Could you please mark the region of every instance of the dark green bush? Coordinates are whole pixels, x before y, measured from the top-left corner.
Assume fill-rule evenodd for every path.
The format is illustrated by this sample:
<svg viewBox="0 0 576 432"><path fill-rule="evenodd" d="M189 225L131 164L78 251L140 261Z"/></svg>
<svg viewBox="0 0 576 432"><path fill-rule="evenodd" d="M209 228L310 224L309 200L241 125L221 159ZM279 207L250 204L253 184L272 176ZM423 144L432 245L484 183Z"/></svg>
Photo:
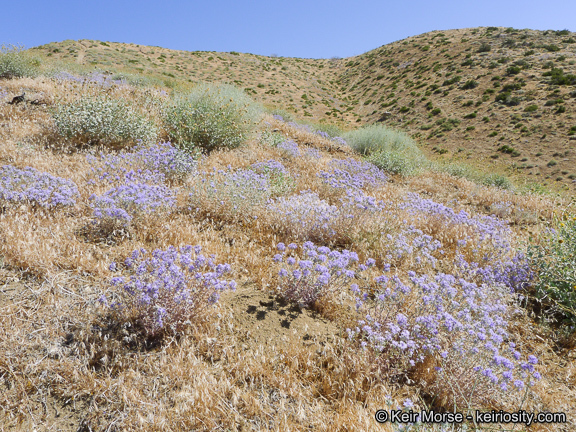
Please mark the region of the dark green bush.
<svg viewBox="0 0 576 432"><path fill-rule="evenodd" d="M478 85L477 81L473 80L468 80L462 85L462 89L473 89L477 87Z"/></svg>
<svg viewBox="0 0 576 432"><path fill-rule="evenodd" d="M506 69L506 73L509 75L515 75L520 73L521 72L521 68L519 66L513 65L511 66L510 66Z"/></svg>
<svg viewBox="0 0 576 432"><path fill-rule="evenodd" d="M553 68L549 71L543 73L543 76L550 76L550 84L555 85L576 85L576 75L570 74L565 75L563 70L559 68Z"/></svg>
<svg viewBox="0 0 576 432"><path fill-rule="evenodd" d="M520 104L520 99L519 97L511 96L513 95L509 92L504 92L499 94L498 94L495 99L496 102L499 102L505 105L510 106L515 106Z"/></svg>
<svg viewBox="0 0 576 432"><path fill-rule="evenodd" d="M489 43L483 42L477 50L478 53L488 52L491 51L491 47Z"/></svg>

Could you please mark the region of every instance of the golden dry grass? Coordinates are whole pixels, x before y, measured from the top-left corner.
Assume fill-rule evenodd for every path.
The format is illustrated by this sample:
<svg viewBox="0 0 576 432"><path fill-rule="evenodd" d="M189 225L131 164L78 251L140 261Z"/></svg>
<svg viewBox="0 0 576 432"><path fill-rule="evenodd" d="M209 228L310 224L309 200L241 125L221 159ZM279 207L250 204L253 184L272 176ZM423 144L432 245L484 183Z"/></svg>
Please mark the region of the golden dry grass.
<svg viewBox="0 0 576 432"><path fill-rule="evenodd" d="M162 219L152 216L142 219L126 236L107 243L82 235L92 213L87 201L94 188L86 182L93 176L85 155L90 150L53 148L52 128L46 107L0 105L1 132L0 163L33 168L75 181L81 195L73 209L47 212L24 205L8 205L0 212L0 430L9 430L211 430L261 430L392 431L391 425L378 425L373 418L377 409L400 406L405 398L427 398L426 381L438 392L437 406L451 407L450 393L427 364L412 373L413 385L387 380L377 367L378 361L346 340L344 329L357 319L349 300L319 304L316 312L275 305L272 295L277 284L277 269L271 260L278 242L291 242L292 235L276 231L263 208L252 209L259 219L248 222L223 212L211 214L209 199L200 213L186 210L186 195L195 182L191 177L179 187L179 209ZM110 292L108 263L123 260L132 250L187 245L201 245L207 254L215 254L218 262L230 263L240 287L236 293L226 293L215 310L182 335L152 346L142 342L137 329L113 323L97 299ZM407 180L397 178L370 192L374 197L397 205L410 190L443 203L458 199L458 206L472 214L492 214L491 205L505 200L535 217L514 216L514 245L520 245L529 230L541 230L562 201L518 195L441 174L429 173ZM514 332L529 352L537 354L542 378L521 406L528 411L566 411L568 425L536 425L529 430L574 430L576 418L575 359L572 350L560 351L552 339L523 313L514 320ZM280 160L294 174L296 191L310 189L331 202L337 202L339 195L328 190L316 175L333 158L355 157L349 149L342 149L327 140L267 118L269 130L276 129L302 145L321 150L321 159L291 158L255 139L232 151L215 152L202 160L199 170L244 168L257 161ZM396 233L404 227L405 212L393 204L384 219L367 218L361 226L340 225L338 242L361 256L383 259L394 248L381 233ZM48 101L69 101L97 91L93 88L70 88L46 79L8 81L11 90L25 88L44 93ZM450 255L450 240L460 235L429 218L418 221L418 228L442 237ZM143 90L128 88L110 90L114 95L139 100ZM489 400L495 407L510 410L519 407L519 400ZM395 263L398 271L414 267L410 257ZM446 260L441 267L447 271L454 265Z"/></svg>
<svg viewBox="0 0 576 432"><path fill-rule="evenodd" d="M91 71L95 67L102 70L154 77L157 83L174 87L189 85L201 81L235 83L268 107L280 107L302 118L336 124L347 129L352 125L374 124L387 112L386 124L403 130L420 141L429 157L466 163L510 176L520 184L526 182L543 185L550 190L575 193L574 138L567 133L574 126L573 87L549 85L544 73L552 67L563 69L566 74L574 74L573 47L574 33L493 27L481 27L427 32L382 46L357 56L340 59L305 59L230 53L174 51L162 48L86 40L52 43L30 50L44 57L48 66L54 59L56 67ZM511 91L518 104L510 106L494 101L506 86L517 84L522 86ZM503 144L516 149L521 155L515 156L498 151ZM512 65L519 65L520 71L516 74L506 71ZM463 84L474 80L476 87L467 87ZM537 105L536 111L524 111L531 105ZM491 50L482 52L479 47L489 45ZM565 112L556 112L559 104L565 108ZM563 103L551 105L545 103L556 100ZM448 127L446 121L457 122ZM433 108L441 110L434 115ZM556 165L548 165L553 159Z"/></svg>

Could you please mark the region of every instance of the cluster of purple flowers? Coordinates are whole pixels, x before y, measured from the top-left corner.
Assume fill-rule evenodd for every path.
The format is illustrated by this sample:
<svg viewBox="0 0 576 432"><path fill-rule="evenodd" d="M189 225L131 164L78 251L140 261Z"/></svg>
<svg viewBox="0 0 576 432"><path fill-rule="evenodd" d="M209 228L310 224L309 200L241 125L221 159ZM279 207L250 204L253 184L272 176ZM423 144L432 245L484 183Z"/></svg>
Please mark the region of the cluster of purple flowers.
<svg viewBox="0 0 576 432"><path fill-rule="evenodd" d="M113 183L121 183L125 181L136 181L154 184L164 183L165 179L172 180L184 179L187 175L195 173L197 166L197 162L193 156L177 148L166 142L149 146L139 145L133 151L116 154L100 154L100 158L88 156L88 161L94 166L93 170L97 176L98 180Z"/></svg>
<svg viewBox="0 0 576 432"><path fill-rule="evenodd" d="M400 205L400 208L405 209L414 216L423 215L430 217L436 218L442 222L444 226L456 226L467 227L472 230L475 234L474 238L467 237L459 240L458 246L466 246L467 243L473 243L475 252L480 251L481 246L485 246L482 261L487 262L499 259L507 255L512 252L510 240L511 232L505 221L496 217L488 216L472 216L464 210L457 213L454 209L428 199L423 198L414 193L408 193L404 203Z"/></svg>
<svg viewBox="0 0 576 432"><path fill-rule="evenodd" d="M318 135L323 138L327 139L331 139L331 137L327 132L319 130L318 130L314 133L317 135Z"/></svg>
<svg viewBox="0 0 576 432"><path fill-rule="evenodd" d="M273 259L276 263L281 263L282 267L278 274L280 278L280 284L277 289L281 296L287 300L298 303L301 307L309 307L322 297L328 294L344 293L351 282L361 273L374 265L376 261L369 259L363 264L359 264L358 254L347 250L337 251L324 246L315 246L312 242L308 241L302 245L302 257L293 257L298 246L293 243L287 246L283 243L278 243L277 248L281 253L275 255ZM291 256L286 256L287 251Z"/></svg>
<svg viewBox="0 0 576 432"><path fill-rule="evenodd" d="M413 227L409 227L397 235L388 234L387 238L393 246L391 252L386 258L390 260L402 261L411 260L412 262L410 268L418 268L430 265L435 269L438 259L436 255L444 253L442 249L442 243L438 240L429 235L424 234L422 231Z"/></svg>
<svg viewBox="0 0 576 432"><path fill-rule="evenodd" d="M534 279L534 273L531 268L527 257L522 253L516 253L511 259L505 259L495 260L488 264L481 266L474 262L470 263L465 260L461 255L458 255L454 263L456 267L458 274L467 279L476 281L481 284L492 285L497 284L505 286L509 289L510 293L520 292L528 287L529 283Z"/></svg>
<svg viewBox="0 0 576 432"><path fill-rule="evenodd" d="M175 200L174 193L167 187L163 185L152 185L145 183L129 182L108 190L103 196L97 196L93 194L90 198L92 202L93 212L93 216L101 223L110 224L113 226L128 226L134 217L138 217L147 214L160 213L168 210L175 205Z"/></svg>
<svg viewBox="0 0 576 432"><path fill-rule="evenodd" d="M301 156L301 153L297 143L291 140L285 140L277 145L276 147L281 150L282 150L285 155L289 157L296 157Z"/></svg>
<svg viewBox="0 0 576 432"><path fill-rule="evenodd" d="M335 234L334 226L341 214L338 208L319 198L316 193L309 191L301 191L299 195L295 195L286 197L281 197L267 204L266 209L272 218L272 223L278 231L294 236L296 238L305 240L312 239L316 241L326 241Z"/></svg>
<svg viewBox="0 0 576 432"><path fill-rule="evenodd" d="M512 338L507 329L510 312L508 291L500 285L481 285L447 274L439 273L432 280L426 275L419 276L411 271L407 273L411 283L407 284L397 276L382 275L376 278L379 288L373 300L359 289L355 290L357 297L357 307L365 313L366 318L353 330L348 329L349 338L361 337L363 346L369 346L385 355L389 365L403 368L410 367L432 355L437 355L441 365L437 370L445 373L445 379L461 381L455 383L468 392L484 392L505 391L511 388L521 389L541 377L532 366L538 362L534 356L529 356L527 361L522 361L522 356L513 343L506 343ZM477 372L473 379L469 377L471 371Z"/></svg>
<svg viewBox="0 0 576 432"><path fill-rule="evenodd" d="M90 83L97 84L104 87L109 87L113 85L126 85L127 81L124 79L114 79L102 73L98 72L94 72L85 77L80 77L72 74L66 71L60 71L53 75L53 79L60 81L82 83Z"/></svg>
<svg viewBox="0 0 576 432"><path fill-rule="evenodd" d="M351 189L363 189L366 187L377 187L386 182L387 178L383 171L371 163L348 158L341 160L332 160L329 164L333 167L332 171L321 171L318 175L325 183L334 188Z"/></svg>
<svg viewBox="0 0 576 432"><path fill-rule="evenodd" d="M298 124L298 123L292 121L287 123L290 126L301 131L312 133L312 131L309 125Z"/></svg>
<svg viewBox="0 0 576 432"><path fill-rule="evenodd" d="M186 323L194 320L204 308L217 302L222 291L229 289L235 290L237 282L224 280L221 277L232 270L229 264L214 264L213 256L207 257L202 255L200 246L185 246L179 249L171 247L166 250L157 249L150 253L144 250L136 250L123 262L128 276L113 277L110 285L122 288L121 301L110 304L113 309L119 311L131 310L136 312L138 318L149 336L153 336L166 331L179 332ZM121 266L112 262L110 270L119 271ZM109 304L105 296L100 299L105 304Z"/></svg>
<svg viewBox="0 0 576 432"><path fill-rule="evenodd" d="M258 173L262 174L275 173L279 173L285 175L289 174L288 171L281 162L272 159L267 161L255 163L251 165L251 168Z"/></svg>
<svg viewBox="0 0 576 432"><path fill-rule="evenodd" d="M75 204L75 198L79 195L77 187L74 182L42 172L30 167L23 169L19 169L10 165L5 165L0 168L0 199L11 202L28 202L46 208L53 208L59 206L70 206Z"/></svg>
<svg viewBox="0 0 576 432"><path fill-rule="evenodd" d="M242 169L234 170L230 167L226 170L218 170L214 169L212 172L204 173L198 180L189 196L191 205L198 208L205 204L204 200L212 201L212 205L224 209L228 212L245 214L249 213L252 208L256 206L265 204L270 198L273 192L269 183L269 179L268 175L259 173L251 169Z"/></svg>
<svg viewBox="0 0 576 432"><path fill-rule="evenodd" d="M307 148L304 153L304 155L310 158L315 159L319 159L321 158L321 154L319 150L315 148Z"/></svg>

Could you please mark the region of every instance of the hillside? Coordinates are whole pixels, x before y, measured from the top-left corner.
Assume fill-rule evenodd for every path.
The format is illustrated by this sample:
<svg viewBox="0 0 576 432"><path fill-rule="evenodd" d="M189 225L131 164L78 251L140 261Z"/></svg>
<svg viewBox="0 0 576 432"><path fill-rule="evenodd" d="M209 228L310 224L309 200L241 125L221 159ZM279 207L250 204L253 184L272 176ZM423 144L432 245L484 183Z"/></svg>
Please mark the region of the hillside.
<svg viewBox="0 0 576 432"><path fill-rule="evenodd" d="M463 160L480 167L490 166L524 182L539 183L553 189L575 190L574 147L576 120L573 101L576 96L576 35L566 31L550 31L520 30L491 27L430 32L392 43L358 56L344 59L307 59L259 56L253 54L173 51L161 48L97 41L67 41L49 44L33 49L54 59L77 62L84 65L158 78L166 85L173 86L180 82L214 81L232 83L268 106L285 109L303 118L334 123L346 129L383 120L387 124L406 131L418 139L430 155L437 155L444 159Z"/></svg>
<svg viewBox="0 0 576 432"><path fill-rule="evenodd" d="M576 429L576 203L571 198L507 187L506 179L496 175L476 178L456 172L463 164L445 165L429 163L419 149L433 147L421 136L420 146L404 133L382 125L353 129L350 124L372 123L379 114L350 98L368 84L350 73L377 54L342 60L273 59L240 54L184 53L196 75L249 80L250 94L270 106L288 107L289 96L265 90L284 74L284 86L299 95L301 119L288 119L248 97L246 89L216 83L195 85L164 68L171 54L156 48L132 47L131 60L142 61L140 50L152 50L157 71L138 71L124 61L129 46L82 41L87 51L77 52L80 63L104 50L105 67L68 62L72 57L40 62L24 51L0 51L0 431L58 430L63 432L160 430L165 431L452 431L511 430L506 418L485 423L477 414L505 411L539 415L518 425L517 430L570 432ZM302 105L317 120L328 120L311 95L330 94L341 95L333 101L353 107L339 123L349 129L337 137L306 121ZM407 427L382 420L382 413L434 410L439 416ZM389 124L418 130L416 102L400 113L396 105L387 106ZM462 78L444 95L429 89L431 101L478 89L460 89ZM473 108L512 112L516 107L486 101ZM463 126L452 120L453 130L433 131L439 141ZM461 413L463 425L450 423L443 413ZM551 75L563 92L569 73ZM72 54L52 45L51 58ZM510 97L523 97L522 88L510 91ZM330 75L332 87L319 88Z"/></svg>

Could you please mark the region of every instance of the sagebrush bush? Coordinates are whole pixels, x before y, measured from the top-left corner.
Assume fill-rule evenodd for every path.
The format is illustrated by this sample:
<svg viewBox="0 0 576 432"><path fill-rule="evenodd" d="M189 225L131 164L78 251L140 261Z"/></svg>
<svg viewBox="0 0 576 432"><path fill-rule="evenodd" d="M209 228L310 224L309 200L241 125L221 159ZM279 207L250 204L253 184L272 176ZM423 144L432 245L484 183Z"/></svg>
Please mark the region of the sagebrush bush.
<svg viewBox="0 0 576 432"><path fill-rule="evenodd" d="M40 60L31 56L21 48L13 45L2 45L0 48L0 78L10 78L33 77L37 75L40 64Z"/></svg>
<svg viewBox="0 0 576 432"><path fill-rule="evenodd" d="M347 143L355 150L362 154L369 156L369 160L374 164L383 170L404 175L409 175L428 165L428 161L419 148L414 140L405 133L388 128L382 125L373 125L345 133L343 136Z"/></svg>
<svg viewBox="0 0 576 432"><path fill-rule="evenodd" d="M538 280L535 286L537 298L545 303L552 303L553 308L560 313L563 321L574 329L576 325L576 275L574 271L576 267L576 217L572 216L556 221L556 228L550 230L544 239L540 244L534 244L529 247L528 254L531 263L538 276Z"/></svg>
<svg viewBox="0 0 576 432"><path fill-rule="evenodd" d="M158 132L154 123L139 112L126 100L114 99L104 96L83 99L73 103L57 105L52 114L58 134L66 138L71 139L79 143L92 145L101 144L112 146L123 146L135 144L137 141L152 142L156 139Z"/></svg>
<svg viewBox="0 0 576 432"><path fill-rule="evenodd" d="M164 126L171 141L181 147L190 151L200 150L207 152L219 149L231 149L237 147L248 138L260 118L262 112L259 106L241 91L230 85L220 85L210 86L202 84L197 86L189 92L176 96L172 104L167 107L164 114Z"/></svg>

